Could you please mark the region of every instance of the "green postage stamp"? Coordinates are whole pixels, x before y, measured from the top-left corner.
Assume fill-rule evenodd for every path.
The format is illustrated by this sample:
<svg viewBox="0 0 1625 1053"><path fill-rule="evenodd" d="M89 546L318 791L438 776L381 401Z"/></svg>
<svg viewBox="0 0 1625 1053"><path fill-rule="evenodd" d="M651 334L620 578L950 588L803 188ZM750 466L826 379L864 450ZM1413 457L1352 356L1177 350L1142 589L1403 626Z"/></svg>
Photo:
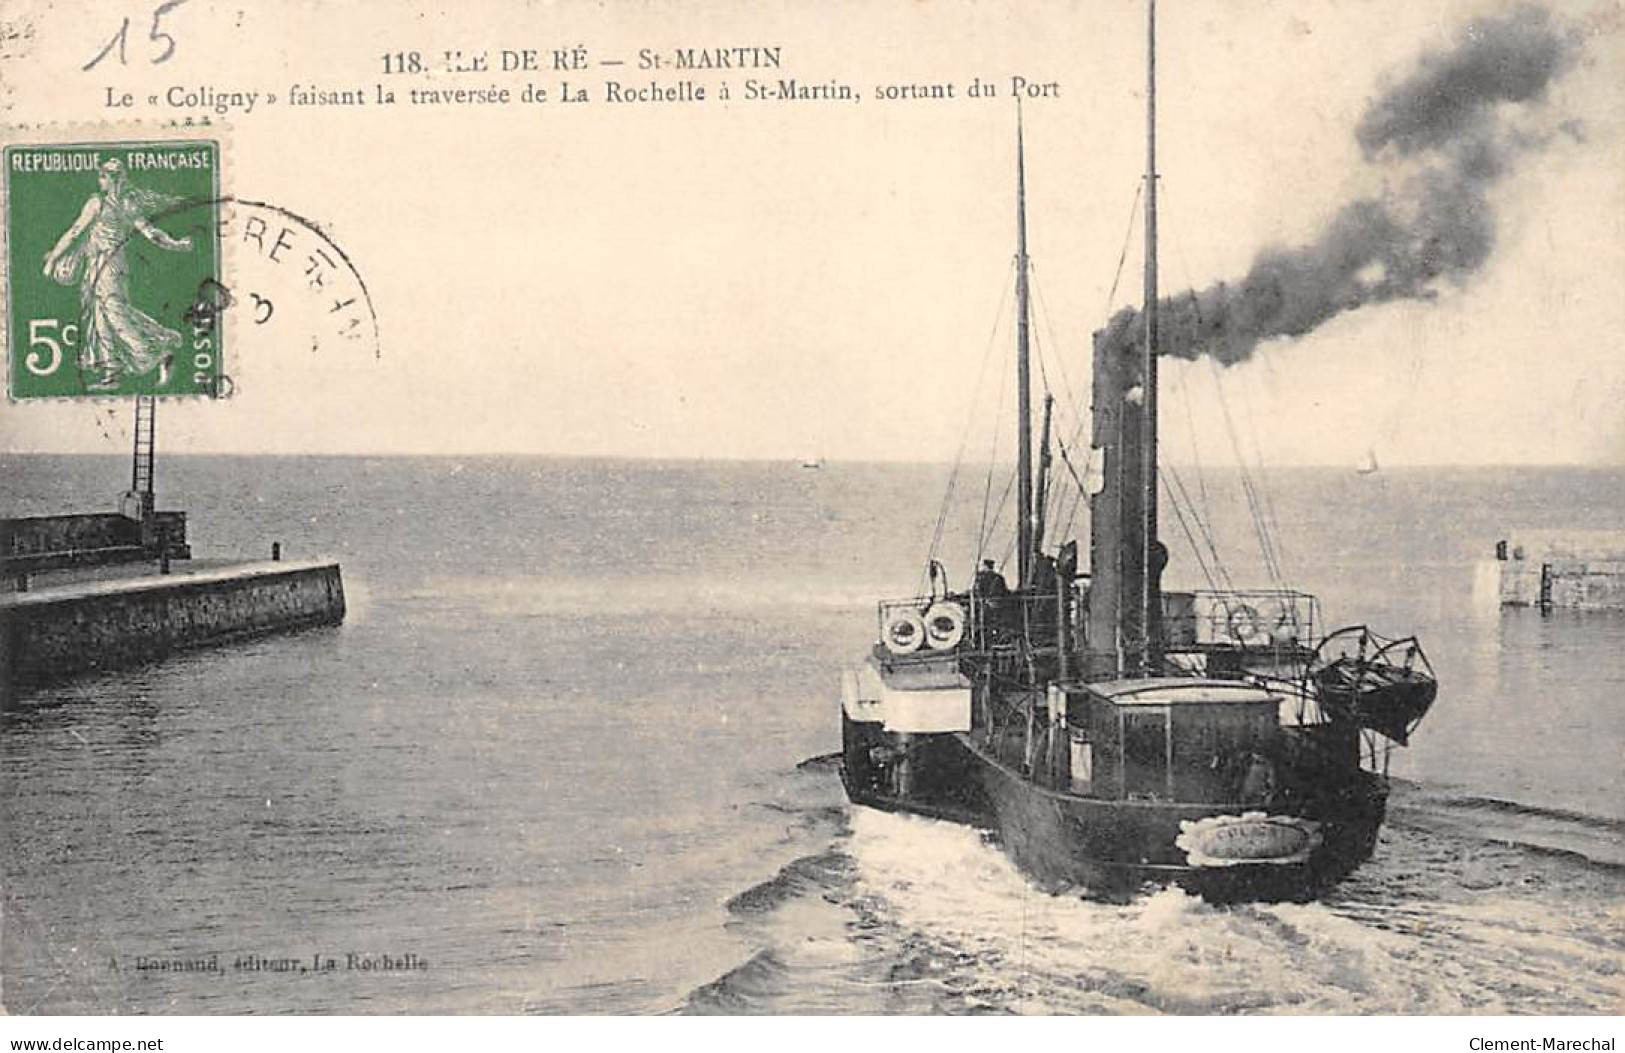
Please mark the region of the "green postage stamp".
<svg viewBox="0 0 1625 1053"><path fill-rule="evenodd" d="M7 146L4 152L9 393L12 398L212 395L220 392L222 336L218 312L208 309L221 285L219 146L212 139Z"/></svg>

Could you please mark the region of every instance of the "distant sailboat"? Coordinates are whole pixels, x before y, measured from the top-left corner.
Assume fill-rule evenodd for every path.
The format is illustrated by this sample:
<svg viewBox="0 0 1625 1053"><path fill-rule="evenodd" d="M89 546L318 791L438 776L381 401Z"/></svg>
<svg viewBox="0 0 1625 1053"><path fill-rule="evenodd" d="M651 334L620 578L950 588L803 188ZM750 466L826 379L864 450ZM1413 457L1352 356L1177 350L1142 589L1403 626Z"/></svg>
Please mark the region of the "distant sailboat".
<svg viewBox="0 0 1625 1053"><path fill-rule="evenodd" d="M1378 462L1373 450L1368 448L1365 458L1356 468L1357 474L1367 475L1377 473L1380 469Z"/></svg>
<svg viewBox="0 0 1625 1053"><path fill-rule="evenodd" d="M824 460L822 456L811 456L801 459L800 466L805 469L816 470L824 468Z"/></svg>

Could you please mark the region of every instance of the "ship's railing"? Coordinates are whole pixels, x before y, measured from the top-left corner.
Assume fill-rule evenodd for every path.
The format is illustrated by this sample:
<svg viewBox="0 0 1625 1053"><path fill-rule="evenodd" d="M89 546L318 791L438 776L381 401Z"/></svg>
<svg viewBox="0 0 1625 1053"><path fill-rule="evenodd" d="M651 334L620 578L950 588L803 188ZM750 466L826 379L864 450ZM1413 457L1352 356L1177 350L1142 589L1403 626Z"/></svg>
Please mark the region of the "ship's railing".
<svg viewBox="0 0 1625 1053"><path fill-rule="evenodd" d="M1052 592L1025 591L988 594L973 591L933 596L920 596L880 601L876 614L880 643L894 654L946 653L961 650L991 651L1018 647L1024 639L1030 646L1053 647L1059 630L1058 597ZM1082 623L1083 591L1075 586L1070 592L1073 633Z"/></svg>
<svg viewBox="0 0 1625 1053"><path fill-rule="evenodd" d="M1192 649L1238 648L1248 650L1308 650L1314 646L1320 615L1317 597L1291 589L1240 589L1165 593L1164 625L1169 650Z"/></svg>
<svg viewBox="0 0 1625 1053"><path fill-rule="evenodd" d="M945 653L967 649L990 651L1021 646L1051 647L1055 644L1059 626L1056 595L1049 592L1030 591L987 594L975 591L882 600L877 606L877 626L879 642L895 655ZM1289 655L1307 654L1316 643L1321 618L1316 596L1290 589L1238 589L1164 593L1163 632L1168 651L1240 651ZM1075 586L1070 593L1074 647L1085 623L1085 589Z"/></svg>
<svg viewBox="0 0 1625 1053"><path fill-rule="evenodd" d="M1020 647L1023 640L1031 647L1046 648L1056 646L1059 629L1058 597L1053 590L1015 592L992 596L972 593L970 597L973 611L972 632L968 635L972 648L989 651ZM1082 591L1075 586L1070 592L1070 623L1075 634L1082 621Z"/></svg>

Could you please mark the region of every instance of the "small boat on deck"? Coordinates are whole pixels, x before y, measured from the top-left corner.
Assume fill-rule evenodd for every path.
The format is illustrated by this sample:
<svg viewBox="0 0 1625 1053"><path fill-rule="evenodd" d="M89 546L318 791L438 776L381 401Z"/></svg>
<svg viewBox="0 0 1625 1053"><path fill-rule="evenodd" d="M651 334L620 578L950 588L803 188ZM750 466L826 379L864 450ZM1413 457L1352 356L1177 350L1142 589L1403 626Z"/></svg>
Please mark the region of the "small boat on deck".
<svg viewBox="0 0 1625 1053"><path fill-rule="evenodd" d="M1437 682L1431 666L1414 637L1386 641L1363 625L1341 630L1322 641L1310 663L1310 672L1322 705L1332 714L1379 733L1401 745L1408 745L1409 735L1430 709L1437 695Z"/></svg>

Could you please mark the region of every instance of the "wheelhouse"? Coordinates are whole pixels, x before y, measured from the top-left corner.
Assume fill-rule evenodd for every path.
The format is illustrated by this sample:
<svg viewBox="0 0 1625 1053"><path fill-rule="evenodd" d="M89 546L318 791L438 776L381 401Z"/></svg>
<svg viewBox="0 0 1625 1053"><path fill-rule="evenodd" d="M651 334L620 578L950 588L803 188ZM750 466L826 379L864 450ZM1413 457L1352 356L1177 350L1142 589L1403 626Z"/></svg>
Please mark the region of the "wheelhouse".
<svg viewBox="0 0 1625 1053"><path fill-rule="evenodd" d="M1182 802L1244 802L1250 795L1262 803L1273 779L1271 758L1278 752L1280 696L1245 682L1186 678L1153 678L1056 687L1055 692L1063 700L1067 750L1058 756L1057 787L1098 799Z"/></svg>

